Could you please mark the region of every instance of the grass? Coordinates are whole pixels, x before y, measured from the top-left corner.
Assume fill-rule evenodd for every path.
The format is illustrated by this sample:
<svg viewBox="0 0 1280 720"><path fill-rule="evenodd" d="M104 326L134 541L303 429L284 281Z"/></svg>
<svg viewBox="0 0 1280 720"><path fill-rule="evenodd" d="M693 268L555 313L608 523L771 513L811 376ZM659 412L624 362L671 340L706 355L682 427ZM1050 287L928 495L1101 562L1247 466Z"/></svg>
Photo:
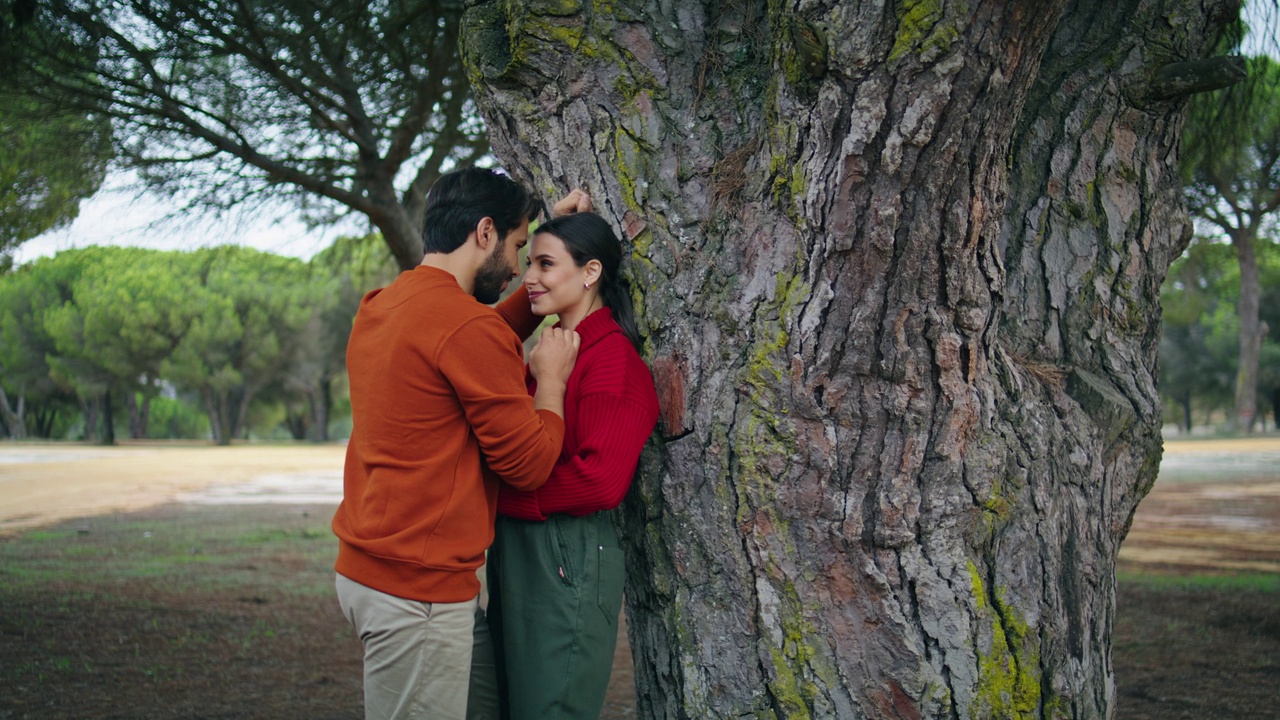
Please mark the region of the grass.
<svg viewBox="0 0 1280 720"><path fill-rule="evenodd" d="M361 701L360 643L339 611L333 589L333 563L337 545L327 526L333 508L227 507L198 508L172 506L124 515L103 515L0 539L0 719L177 718L359 717Z"/></svg>
<svg viewBox="0 0 1280 720"><path fill-rule="evenodd" d="M1226 592L1241 592L1280 593L1280 574L1269 573L1219 574L1172 574L1153 572L1128 571L1117 572L1118 583L1122 586L1129 586L1155 590L1170 590L1201 591L1217 593Z"/></svg>
<svg viewBox="0 0 1280 720"><path fill-rule="evenodd" d="M272 591L307 595L332 594L332 565L337 543L328 529L328 516L306 514L267 526L235 522L229 509L224 519L195 523L182 515L162 516L146 522L131 521L123 522L92 518L77 522L77 529L34 530L0 544L0 579L17 588L64 584L91 584L104 591L141 580L206 589L253 586L261 564L283 565L296 571L290 582L273 586Z"/></svg>

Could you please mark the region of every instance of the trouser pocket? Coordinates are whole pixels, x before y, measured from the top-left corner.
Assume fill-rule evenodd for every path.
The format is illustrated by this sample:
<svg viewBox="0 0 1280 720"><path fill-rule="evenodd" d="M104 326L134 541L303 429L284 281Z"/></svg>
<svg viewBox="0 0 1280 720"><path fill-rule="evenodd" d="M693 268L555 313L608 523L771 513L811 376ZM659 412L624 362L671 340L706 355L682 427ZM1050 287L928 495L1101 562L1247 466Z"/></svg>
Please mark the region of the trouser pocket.
<svg viewBox="0 0 1280 720"><path fill-rule="evenodd" d="M595 549L597 561L596 596L597 605L611 626L615 626L621 609L625 576L625 558L610 516L607 512L595 513L597 544Z"/></svg>

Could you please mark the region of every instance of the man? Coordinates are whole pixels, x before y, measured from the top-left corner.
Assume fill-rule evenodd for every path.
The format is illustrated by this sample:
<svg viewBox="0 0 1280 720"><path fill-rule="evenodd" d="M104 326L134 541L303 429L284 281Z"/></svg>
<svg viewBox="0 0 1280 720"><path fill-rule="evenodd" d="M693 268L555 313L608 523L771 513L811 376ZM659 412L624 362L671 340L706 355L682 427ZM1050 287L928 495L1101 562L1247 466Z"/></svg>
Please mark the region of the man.
<svg viewBox="0 0 1280 720"><path fill-rule="evenodd" d="M361 300L346 351L353 419L344 472L344 497L331 524L340 541L336 583L340 604L365 645L364 682L366 718L464 718L466 710L473 627L480 587L476 572L492 539L499 479L530 491L544 483L562 448L564 389L578 349L577 333L548 330L529 356L529 370L538 380L537 396L530 398L525 390L522 345L510 325L518 322L481 303L493 303L517 273L517 252L528 240L529 223L543 207L512 179L490 170L471 168L442 175L427 196L422 264ZM573 210L583 196L579 192L556 206Z"/></svg>

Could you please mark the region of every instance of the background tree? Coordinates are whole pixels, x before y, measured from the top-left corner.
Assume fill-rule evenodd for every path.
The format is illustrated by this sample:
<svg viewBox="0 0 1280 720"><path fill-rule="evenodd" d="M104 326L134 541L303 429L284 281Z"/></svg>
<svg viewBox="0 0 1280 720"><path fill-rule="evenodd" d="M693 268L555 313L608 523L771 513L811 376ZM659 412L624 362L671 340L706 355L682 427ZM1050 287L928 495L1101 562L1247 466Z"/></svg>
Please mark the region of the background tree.
<svg viewBox="0 0 1280 720"><path fill-rule="evenodd" d="M47 284L43 287L27 286L29 306L24 309L22 319L12 327L17 331L12 338L13 343L28 341L44 356L38 359L24 353L11 355L39 370L44 370L57 386L73 392L81 407L84 440L114 443L114 420L111 390L116 377L87 343L82 308L76 299L84 276L115 255L127 251L117 248L94 248L62 252L48 262L45 271L27 277Z"/></svg>
<svg viewBox="0 0 1280 720"><path fill-rule="evenodd" d="M1238 265L1231 247L1208 241L1195 241L1173 265L1161 291L1161 304L1164 319L1159 356L1159 387L1162 395L1170 399L1179 411L1175 420L1182 431L1190 433L1194 424L1193 406L1200 405L1207 423L1211 413L1233 404L1239 344L1239 324L1235 309L1239 283Z"/></svg>
<svg viewBox="0 0 1280 720"><path fill-rule="evenodd" d="M47 231L65 226L78 216L80 201L95 193L103 180L110 153L110 124L101 118L52 109L22 98L0 93L0 193L0 256L7 268L11 251L22 243Z"/></svg>
<svg viewBox="0 0 1280 720"><path fill-rule="evenodd" d="M469 4L462 46L497 156L543 191L586 186L628 241L649 358L663 399L662 441L648 453L625 515L629 541L628 602L641 711L645 717L1110 717L1114 697L1109 656L1114 613L1116 550L1159 465L1161 411L1156 389L1160 280L1191 237L1176 162L1185 94L1237 78L1233 65L1206 59L1221 28L1236 17L1236 2L879 2L593 3L506 0Z"/></svg>
<svg viewBox="0 0 1280 720"><path fill-rule="evenodd" d="M71 300L74 281L81 267L64 255L56 258L42 258L21 267L11 274L0 276L0 410L9 437L22 440L29 432L37 437L52 437L54 427L77 407L77 398L71 388L54 380L47 360L55 351L54 341L46 329L44 321L46 311Z"/></svg>
<svg viewBox="0 0 1280 720"><path fill-rule="evenodd" d="M1260 408L1269 407L1272 414L1272 430L1280 430L1280 337L1277 332L1280 327L1280 246L1273 242L1265 246L1268 251L1262 254L1259 265L1259 275L1262 288L1259 315L1263 333L1259 358L1259 390ZM1264 412L1259 412L1260 429L1266 429Z"/></svg>
<svg viewBox="0 0 1280 720"><path fill-rule="evenodd" d="M81 275L73 293L80 339L77 350L108 372L117 398L128 414L129 436L135 439L145 438L151 401L160 392L162 367L180 343L192 321L203 312L196 294L190 292L192 283L182 254L130 248L102 248L111 251L96 261Z"/></svg>
<svg viewBox="0 0 1280 720"><path fill-rule="evenodd" d="M1249 60L1251 81L1193 99L1188 116L1183 166L1189 179L1187 189L1188 206L1194 215L1227 237L1236 253L1240 276L1238 313L1240 327L1233 427L1243 432L1251 432L1256 419L1260 355L1266 330L1260 319L1261 286L1258 265L1259 243L1271 243L1280 204L1280 65L1265 55Z"/></svg>
<svg viewBox="0 0 1280 720"><path fill-rule="evenodd" d="M421 225L425 193L447 162L471 162L489 149L481 125L474 116L455 45L462 2L427 0L370 3L346 0L320 5L304 0L233 2L229 0L51 0L39 3L31 19L13 31L10 81L41 102L114 121L119 163L138 170L149 185L207 208L224 209L250 201L285 197L295 202L312 222L328 222L343 213L360 212L376 226L401 267L413 267L421 258Z"/></svg>
<svg viewBox="0 0 1280 720"><path fill-rule="evenodd" d="M146 418L151 399L159 391L160 369L201 309L194 300L174 262L179 255L135 248L95 247L59 253L57 260L76 269L67 299L45 308L42 323L54 346L46 356L52 377L74 388L87 409L86 437L96 439L100 411L103 443L113 444L118 411L127 410L130 438L146 438Z"/></svg>
<svg viewBox="0 0 1280 720"><path fill-rule="evenodd" d="M189 256L197 280L192 292L205 309L192 322L161 369L163 376L200 396L208 413L215 442L225 445L244 434L250 407L260 392L278 382L289 371L305 341L313 313L324 308L329 286L312 282L302 261L238 247L226 247L196 252Z"/></svg>
<svg viewBox="0 0 1280 720"><path fill-rule="evenodd" d="M310 327L304 334L305 350L300 352L292 369L285 377L285 393L299 395L303 402L297 407L290 408L288 422L296 439L309 438L317 442L327 441L336 384L345 379L347 341L360 299L371 290L389 284L398 272L398 266L385 250L385 244L379 234L372 233L362 237L341 237L309 261L309 272L317 282L332 283L332 290L326 297L327 302L313 314Z"/></svg>
<svg viewBox="0 0 1280 720"><path fill-rule="evenodd" d="M105 116L51 105L29 96L7 92L0 87L0 268L8 268L12 261L11 251L22 243L45 232L69 224L78 214L80 201L92 195L102 183L111 154L111 124ZM0 68L7 70L16 57L13 53L19 31L27 21L35 3L13 3L0 0ZM15 11L15 6L24 6L27 10Z"/></svg>

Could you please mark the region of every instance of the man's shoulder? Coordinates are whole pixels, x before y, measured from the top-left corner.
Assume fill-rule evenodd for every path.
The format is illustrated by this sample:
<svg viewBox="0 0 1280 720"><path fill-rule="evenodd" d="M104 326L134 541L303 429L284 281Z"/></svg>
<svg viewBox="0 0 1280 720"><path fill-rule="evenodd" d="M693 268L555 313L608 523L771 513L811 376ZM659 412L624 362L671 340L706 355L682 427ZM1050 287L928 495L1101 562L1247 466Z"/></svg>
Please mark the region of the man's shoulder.
<svg viewBox="0 0 1280 720"><path fill-rule="evenodd" d="M407 305L413 307L420 320L424 320L440 327L457 326L481 317L498 317L495 310L478 302L474 297L462 290L451 276L437 272L427 272L425 268L420 267L414 270L404 272L390 285L366 296L365 303L375 305L384 310L393 310Z"/></svg>

